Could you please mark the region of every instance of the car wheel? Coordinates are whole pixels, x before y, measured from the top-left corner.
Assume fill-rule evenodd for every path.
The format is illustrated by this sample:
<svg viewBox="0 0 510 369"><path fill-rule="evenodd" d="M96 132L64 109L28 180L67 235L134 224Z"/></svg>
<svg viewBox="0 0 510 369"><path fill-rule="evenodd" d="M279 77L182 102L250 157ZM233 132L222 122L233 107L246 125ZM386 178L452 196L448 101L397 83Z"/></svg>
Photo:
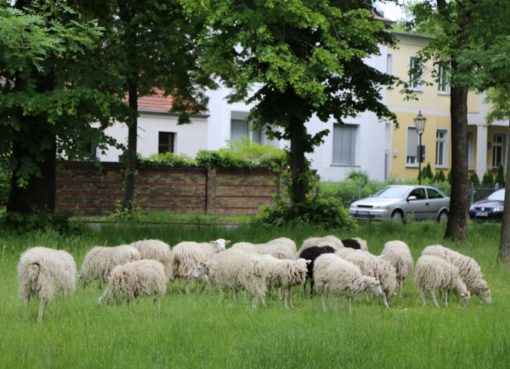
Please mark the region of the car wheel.
<svg viewBox="0 0 510 369"><path fill-rule="evenodd" d="M438 222L441 223L446 223L448 220L448 215L447 211L443 211L439 214L438 218Z"/></svg>
<svg viewBox="0 0 510 369"><path fill-rule="evenodd" d="M403 215L402 211L398 210L395 210L391 215L391 219L396 222L403 223L404 218Z"/></svg>

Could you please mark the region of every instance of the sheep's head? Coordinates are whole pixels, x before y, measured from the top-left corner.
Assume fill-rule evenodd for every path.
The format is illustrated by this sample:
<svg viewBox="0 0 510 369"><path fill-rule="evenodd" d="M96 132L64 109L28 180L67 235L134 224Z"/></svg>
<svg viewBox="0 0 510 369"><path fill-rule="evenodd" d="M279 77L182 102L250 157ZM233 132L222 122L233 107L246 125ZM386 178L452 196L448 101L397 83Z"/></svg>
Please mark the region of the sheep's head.
<svg viewBox="0 0 510 369"><path fill-rule="evenodd" d="M459 295L462 301L464 307L467 307L470 297L470 292L466 290L466 291L460 293Z"/></svg>
<svg viewBox="0 0 510 369"><path fill-rule="evenodd" d="M492 301L491 291L486 281L484 280L482 280L479 287L478 292L479 295L485 303L490 304Z"/></svg>
<svg viewBox="0 0 510 369"><path fill-rule="evenodd" d="M192 277L197 279L202 277L203 276L208 274L209 272L209 263L206 261L202 261L192 274Z"/></svg>
<svg viewBox="0 0 510 369"><path fill-rule="evenodd" d="M230 243L230 240L226 240L221 238L214 241L210 241L210 243L214 245L220 252L225 250L227 245Z"/></svg>
<svg viewBox="0 0 510 369"><path fill-rule="evenodd" d="M368 276L363 276L363 278L367 288L371 288L370 289L374 295L379 296L384 296L384 293L381 286L379 281L375 278Z"/></svg>
<svg viewBox="0 0 510 369"><path fill-rule="evenodd" d="M308 266L311 262L311 260L306 260L302 258L301 258L297 260L296 260L294 269L296 281L301 284L305 283L307 273L308 271Z"/></svg>

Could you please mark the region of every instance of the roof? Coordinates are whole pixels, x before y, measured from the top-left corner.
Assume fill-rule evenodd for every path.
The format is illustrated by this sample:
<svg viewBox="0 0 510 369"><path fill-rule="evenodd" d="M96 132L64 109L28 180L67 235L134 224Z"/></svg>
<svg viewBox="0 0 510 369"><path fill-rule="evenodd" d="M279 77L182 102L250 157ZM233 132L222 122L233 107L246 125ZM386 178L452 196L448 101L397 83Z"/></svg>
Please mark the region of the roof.
<svg viewBox="0 0 510 369"><path fill-rule="evenodd" d="M154 95L144 96L140 96L138 99L138 112L155 113L162 113L171 114L171 110L173 101L173 97L170 95L165 96L163 91L159 89L153 89ZM197 115L203 116L207 115L207 111L202 111Z"/></svg>

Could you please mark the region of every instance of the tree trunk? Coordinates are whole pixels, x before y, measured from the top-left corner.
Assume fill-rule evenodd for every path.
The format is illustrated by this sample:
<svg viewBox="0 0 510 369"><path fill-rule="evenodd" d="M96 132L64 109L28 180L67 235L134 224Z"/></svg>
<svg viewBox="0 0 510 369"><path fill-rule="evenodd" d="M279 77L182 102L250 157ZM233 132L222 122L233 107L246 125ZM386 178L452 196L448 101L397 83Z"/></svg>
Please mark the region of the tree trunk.
<svg viewBox="0 0 510 369"><path fill-rule="evenodd" d="M506 264L510 264L510 150L507 149L506 158L506 165L505 188L505 192L504 209L500 237L500 241L498 259ZM507 128L507 132L506 143L510 142L510 120L509 123L509 127Z"/></svg>
<svg viewBox="0 0 510 369"><path fill-rule="evenodd" d="M126 162L125 173L125 191L122 205L124 209L132 209L134 202L135 182L137 167L137 129L138 107L138 98L137 83L132 80L128 82L129 93L128 91L128 102L130 110L130 115L128 123L127 121L128 129L128 145L125 157Z"/></svg>
<svg viewBox="0 0 510 369"><path fill-rule="evenodd" d="M12 155L14 160L17 164L12 173L11 182L11 189L7 205L7 212L11 212L28 213L34 210L49 212L54 212L55 208L56 188L56 139L47 122L42 122L33 118L23 119L23 132L18 135L12 146ZM22 170L22 163L27 161L27 159L36 165L40 174L34 174L29 177L25 187L21 185L18 180ZM31 142L35 145L39 141L48 142L47 147L43 148L41 153L34 154Z"/></svg>
<svg viewBox="0 0 510 369"><path fill-rule="evenodd" d="M306 195L308 186L308 182L306 169L305 150L306 130L304 122L292 117L289 125L290 141L290 156L291 178L291 202L294 204L304 203L306 199Z"/></svg>
<svg viewBox="0 0 510 369"><path fill-rule="evenodd" d="M468 158L467 143L467 99L468 89L464 87L451 87L451 104L450 108L451 116L452 148L452 164L451 175L452 181L451 185L450 210L446 229L445 238L457 241L463 241L467 240L467 222L469 191L467 156ZM454 67L452 62L452 69Z"/></svg>

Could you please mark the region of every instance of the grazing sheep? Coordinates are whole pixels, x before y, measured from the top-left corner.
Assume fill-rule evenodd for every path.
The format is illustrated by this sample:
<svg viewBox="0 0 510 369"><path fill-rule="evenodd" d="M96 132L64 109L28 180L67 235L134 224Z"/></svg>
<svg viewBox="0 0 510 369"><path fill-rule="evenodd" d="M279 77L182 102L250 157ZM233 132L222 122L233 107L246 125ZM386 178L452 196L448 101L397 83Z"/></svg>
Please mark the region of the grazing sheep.
<svg viewBox="0 0 510 369"><path fill-rule="evenodd" d="M330 246L312 246L306 248L299 253L299 257L308 261L307 267L308 271L307 277L306 279L310 281L310 295L312 296L314 292L314 272L313 274L314 264L315 260L321 255L325 253L334 253L335 249ZM303 286L306 292L306 280Z"/></svg>
<svg viewBox="0 0 510 369"><path fill-rule="evenodd" d="M217 254L224 251L226 246L230 241L222 239L219 239L214 241L198 243L197 242L185 241L181 242L174 246L172 250L173 256L173 269L174 276L186 280L191 280L193 277L193 273L203 260L204 261L209 260Z"/></svg>
<svg viewBox="0 0 510 369"><path fill-rule="evenodd" d="M77 277L77 271L75 262L73 258L68 252L44 247L34 247L25 251L21 256L17 267L19 286L19 296L25 303L28 312L28 303L31 296L39 298L38 322L42 321L45 305L59 294L68 295L74 291Z"/></svg>
<svg viewBox="0 0 510 369"><path fill-rule="evenodd" d="M399 297L402 298L403 294L403 284L408 275L412 272L413 266L413 260L410 249L406 243L402 241L396 240L386 242L382 251L381 257L391 263L394 267L396 272L399 289Z"/></svg>
<svg viewBox="0 0 510 369"><path fill-rule="evenodd" d="M130 245L136 248L140 253L140 259L149 259L156 260L162 263L165 268L165 272L167 276L168 280L172 280L174 276L173 275L173 255L170 246L166 243L162 241L158 240L142 240L131 243Z"/></svg>
<svg viewBox="0 0 510 369"><path fill-rule="evenodd" d="M466 285L470 293L478 295L485 303L490 304L492 300L491 291L486 280L484 279L483 274L479 265L472 257L466 256L460 253L440 245L433 245L425 247L421 255L432 255L440 257L454 265L459 269L459 274L463 281Z"/></svg>
<svg viewBox="0 0 510 369"><path fill-rule="evenodd" d="M231 249L235 249L244 251L249 252L261 254L268 254L273 256L279 259L296 259L297 257L296 246L293 240L287 238L281 237L262 244L255 244L248 242L239 242L232 245Z"/></svg>
<svg viewBox="0 0 510 369"><path fill-rule="evenodd" d="M310 247L317 246L329 246L337 250L344 247L340 239L331 235L321 237L311 237L304 240L300 249L297 254L299 254L306 249Z"/></svg>
<svg viewBox="0 0 510 369"><path fill-rule="evenodd" d="M135 247L128 245L119 245L121 246L110 247L96 246L89 250L86 254L83 261L80 273L80 279L83 285L95 280L104 283L108 282L108 278L111 271L115 266L124 264L128 262L139 260L141 259L140 253Z"/></svg>
<svg viewBox="0 0 510 369"><path fill-rule="evenodd" d="M328 253L320 256L315 260L314 271L314 276L318 290L323 294L322 299L323 309L327 311L326 302L332 294L344 296L347 296L349 300L349 312L351 312L351 301L353 297L366 290L369 289L377 296L385 296L379 282L376 278L362 275L360 269L352 263L334 254Z"/></svg>
<svg viewBox="0 0 510 369"><path fill-rule="evenodd" d="M344 251L347 249L340 249L335 254L339 256L359 267L362 274L376 278L380 283L381 287L384 292L383 299L385 308L389 308L389 298L394 294L397 283L395 268L387 261L368 252L360 250L354 250Z"/></svg>
<svg viewBox="0 0 510 369"><path fill-rule="evenodd" d="M284 306L285 308L292 307L292 297L291 288L294 286L301 285L305 283L307 272L307 267L310 261L301 258L296 260L285 260L276 258L271 255L261 255L262 267L266 269L267 277L267 282L268 288L283 288Z"/></svg>
<svg viewBox="0 0 510 369"><path fill-rule="evenodd" d="M167 276L164 265L160 262L155 260L144 259L116 266L112 271L108 280L108 285L104 292L97 301L98 305L104 301L108 303L113 301L118 303L124 300L128 302L142 296L154 296L158 314L160 311L160 302L161 298L166 292L167 280Z"/></svg>
<svg viewBox="0 0 510 369"><path fill-rule="evenodd" d="M425 291L430 291L433 304L439 308L435 293L437 289L444 291L445 295L445 306L448 306L448 290L456 289L464 304L465 307L470 297L470 293L459 275L459 269L452 264L439 257L431 255L423 255L417 260L415 275L416 285L419 290L423 304L425 304Z"/></svg>
<svg viewBox="0 0 510 369"><path fill-rule="evenodd" d="M243 289L249 292L253 297L253 308L257 308L257 301L260 301L262 305L265 305L265 297L267 290L267 269L261 255L233 249L229 249L206 261L202 261L192 274L194 278L208 277L208 281L214 285L226 288L239 289Z"/></svg>
<svg viewBox="0 0 510 369"><path fill-rule="evenodd" d="M364 251L368 251L368 245L366 240L359 238L355 237L355 238L341 240L342 243L344 247L355 249L360 249Z"/></svg>

